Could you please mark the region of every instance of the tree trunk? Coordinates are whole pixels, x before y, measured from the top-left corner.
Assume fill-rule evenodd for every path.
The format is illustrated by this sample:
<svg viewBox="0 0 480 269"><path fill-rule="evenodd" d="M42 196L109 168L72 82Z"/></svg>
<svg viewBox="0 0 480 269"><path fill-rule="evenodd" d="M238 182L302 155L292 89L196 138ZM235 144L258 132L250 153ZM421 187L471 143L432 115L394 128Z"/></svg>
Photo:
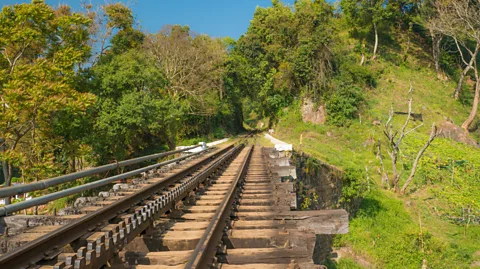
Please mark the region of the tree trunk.
<svg viewBox="0 0 480 269"><path fill-rule="evenodd" d="M167 135L167 140L166 138L167 146L168 146L170 150L175 150L176 146L175 139L175 137L171 137Z"/></svg>
<svg viewBox="0 0 480 269"><path fill-rule="evenodd" d="M4 160L2 160L2 169L5 182L5 183L7 187L10 185L7 185L7 180L9 177L8 169L8 165L6 161Z"/></svg>
<svg viewBox="0 0 480 269"><path fill-rule="evenodd" d="M377 25L374 21L373 26L374 26L375 40L374 50L373 53L372 59L373 61L376 57L378 46L378 36Z"/></svg>
<svg viewBox="0 0 480 269"><path fill-rule="evenodd" d="M433 30L430 30L430 32L432 40L432 53L434 61L435 67L435 69L437 73L437 75L440 74L440 62L439 64L440 58L440 47L443 36L440 34L435 34Z"/></svg>
<svg viewBox="0 0 480 269"><path fill-rule="evenodd" d="M397 189L398 181L399 175L398 177L397 170L397 154L394 152L391 153L392 167L392 174L393 172L392 179L392 184L394 189ZM395 149L394 150L395 152Z"/></svg>
<svg viewBox="0 0 480 269"><path fill-rule="evenodd" d="M469 71L470 67L471 66L468 66L461 72L459 80L457 84L457 86L454 93L454 97L457 101L459 98L459 94L462 87L464 78L467 72Z"/></svg>
<svg viewBox="0 0 480 269"><path fill-rule="evenodd" d="M11 167L7 162L6 160L2 160L2 169L5 182L5 186L7 187L11 185L11 177L12 179L11 171ZM2 143L1 148L1 150L3 153L6 149L5 140L6 139L0 138L0 143ZM10 204L10 197L5 197L5 203L6 205Z"/></svg>
<svg viewBox="0 0 480 269"><path fill-rule="evenodd" d="M418 153L411 170L411 173L408 179L403 186L401 190L401 192L402 196L405 192L409 184L410 184L414 177L417 169L418 164L425 151L430 145L437 135L437 127L434 125L432 125L432 130L429 139Z"/></svg>
<svg viewBox="0 0 480 269"><path fill-rule="evenodd" d="M3 165L2 169L4 169L5 185L6 187L11 186L11 184L13 168L11 164L6 162L7 161L3 161ZM5 205L9 205L11 202L11 197L5 197Z"/></svg>
<svg viewBox="0 0 480 269"><path fill-rule="evenodd" d="M464 79L467 74L469 70L474 68L476 71L476 67L475 62L480 46L478 43L473 54L468 64L464 69L463 72L461 72L459 81L455 90L454 97L457 101L459 99L459 95L461 88L463 84ZM460 47L457 48L460 50ZM461 54L462 56L463 59L463 54ZM475 64L475 68L474 66Z"/></svg>
<svg viewBox="0 0 480 269"><path fill-rule="evenodd" d="M75 157L70 157L70 160L68 162L68 169L69 173L77 172L76 171L76 162Z"/></svg>
<svg viewBox="0 0 480 269"><path fill-rule="evenodd" d="M382 186L388 186L389 178L388 180L388 175L385 171L383 159L381 151L381 143L379 139L377 142L377 156L375 156L379 159L381 167L380 174L381 172L382 182Z"/></svg>
<svg viewBox="0 0 480 269"><path fill-rule="evenodd" d="M478 71L476 65L474 68L475 72L476 82L474 99L472 108L470 114L461 127L467 132L469 127L473 121L476 115L478 108L480 93L480 81Z"/></svg>
<svg viewBox="0 0 480 269"><path fill-rule="evenodd" d="M408 58L408 53L410 49L411 40L410 39L410 33L407 33L408 37L407 42L407 46L405 50L404 55L402 60L404 61L402 62L406 62Z"/></svg>

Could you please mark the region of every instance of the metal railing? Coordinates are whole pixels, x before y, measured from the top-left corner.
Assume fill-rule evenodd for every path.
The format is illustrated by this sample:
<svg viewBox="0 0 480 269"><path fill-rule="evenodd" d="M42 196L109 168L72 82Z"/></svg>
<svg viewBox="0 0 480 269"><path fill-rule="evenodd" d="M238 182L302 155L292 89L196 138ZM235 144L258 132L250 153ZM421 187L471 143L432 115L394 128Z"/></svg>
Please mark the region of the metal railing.
<svg viewBox="0 0 480 269"><path fill-rule="evenodd" d="M8 215L10 213L19 211L25 209L44 204L57 199L79 193L84 191L89 190L103 186L113 182L117 180L125 179L159 167L164 166L171 163L177 162L201 153L208 149L203 149L201 151L184 156L160 163L148 166L138 169L117 175L82 185L51 193L38 197L28 200L20 202L13 204L5 205L4 207L0 207L0 217Z"/></svg>
<svg viewBox="0 0 480 269"><path fill-rule="evenodd" d="M31 183L0 188L0 198L9 197L25 193L44 189L64 183L72 181L89 176L136 164L146 161L157 159L167 156L186 151L202 146L198 145L187 148L155 154L122 161L97 167L82 171L72 173L65 175L60 176L53 178Z"/></svg>

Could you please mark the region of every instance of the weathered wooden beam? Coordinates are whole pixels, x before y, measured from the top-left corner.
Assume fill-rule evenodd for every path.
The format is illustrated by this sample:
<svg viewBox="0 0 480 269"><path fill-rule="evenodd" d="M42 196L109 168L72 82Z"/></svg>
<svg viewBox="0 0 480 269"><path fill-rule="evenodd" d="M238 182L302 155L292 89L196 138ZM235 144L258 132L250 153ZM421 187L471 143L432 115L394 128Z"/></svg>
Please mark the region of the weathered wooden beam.
<svg viewBox="0 0 480 269"><path fill-rule="evenodd" d="M243 221L270 220L281 220L296 223L296 227L301 231L310 232L316 234L344 234L348 233L348 213L342 209L338 209L334 210L325 210L303 211L272 212L237 212L236 217Z"/></svg>

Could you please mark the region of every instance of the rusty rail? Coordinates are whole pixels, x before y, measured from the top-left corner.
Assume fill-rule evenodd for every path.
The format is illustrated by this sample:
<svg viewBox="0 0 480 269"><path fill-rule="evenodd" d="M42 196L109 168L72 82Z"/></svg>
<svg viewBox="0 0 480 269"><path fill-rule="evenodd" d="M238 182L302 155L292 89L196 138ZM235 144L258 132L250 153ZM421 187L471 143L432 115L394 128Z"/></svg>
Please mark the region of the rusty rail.
<svg viewBox="0 0 480 269"><path fill-rule="evenodd" d="M243 163L239 174L235 178L227 194L214 215L205 232L196 247L191 257L185 267L187 269L194 269L192 268L201 269L210 268L216 253L216 249L222 237L224 229L225 228L227 219L230 215L233 205L233 203L237 189L240 183L244 178L247 172L253 149L253 145L249 150Z"/></svg>
<svg viewBox="0 0 480 269"><path fill-rule="evenodd" d="M136 210L132 217L124 222L119 223L115 233L109 238L103 238L103 242L90 245L82 250L75 259L67 260L67 265L73 265L77 263L96 262L91 268L99 268L108 262L108 258L92 261L102 250L111 254L115 251L117 244L120 248L135 236L129 235L131 231L141 232L140 227L146 228L145 224L147 219L155 217L170 208L171 204L178 200L213 173L239 152L243 145L235 147L232 145L221 150L212 157L184 169L178 173L167 177L147 187L141 189L137 192L99 210L91 213L54 231L32 241L0 257L0 268L25 268L40 261L45 258L54 255L64 246L74 241L89 232L96 229L99 224L112 219L136 205L149 198L158 192L197 170L210 162L212 158L220 158L200 173L191 179L146 205L140 210ZM60 263L58 268L63 268Z"/></svg>

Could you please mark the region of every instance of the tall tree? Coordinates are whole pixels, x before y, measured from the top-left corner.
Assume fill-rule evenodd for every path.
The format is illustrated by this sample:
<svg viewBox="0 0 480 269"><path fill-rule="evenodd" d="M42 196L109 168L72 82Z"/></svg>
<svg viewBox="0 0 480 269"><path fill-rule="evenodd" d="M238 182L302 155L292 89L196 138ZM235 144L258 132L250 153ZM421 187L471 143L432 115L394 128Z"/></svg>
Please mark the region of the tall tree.
<svg viewBox="0 0 480 269"><path fill-rule="evenodd" d="M462 125L463 130L468 130L476 115L480 99L480 79L478 69L478 54L480 50L480 0L458 0L454 1L446 0L435 0L435 7L438 15L432 19L432 24L436 26L436 30L452 38L456 44L463 66L463 68L454 94L457 99L466 75L472 70L476 81L475 86L475 90L473 104L469 115Z"/></svg>
<svg viewBox="0 0 480 269"><path fill-rule="evenodd" d="M444 35L440 30L439 32L437 24L439 21L434 19L437 14L436 7L435 9L434 2L436 0L428 0L423 2L420 11L420 18L422 22L426 27L428 29L432 44L432 54L434 62L435 69L438 76L441 72L440 67L441 45ZM455 92L455 99L459 98L457 92Z"/></svg>
<svg viewBox="0 0 480 269"><path fill-rule="evenodd" d="M87 29L91 21L82 14L71 12L68 6L61 6L55 10L42 1L36 0L29 4L20 4L12 6L4 6L0 14L0 96L2 113L0 113L0 135L3 139L2 150L0 157L3 163L3 171L7 186L11 184L13 167L21 166L24 172L29 167L33 167L42 162L52 162L52 158L45 158L46 152L42 152L41 146L53 146L48 143L40 143L42 137L49 130L52 117L56 111L67 109L73 111L84 111L94 99L92 95L76 91L72 86L75 73L75 66L88 58L90 54L90 48L87 43L89 37ZM28 178L37 178L35 173Z"/></svg>
<svg viewBox="0 0 480 269"><path fill-rule="evenodd" d="M341 7L349 25L356 31L360 33L361 38L363 39L365 34L365 29L373 29L375 39L374 43L372 61L376 58L379 42L379 24L386 21L391 15L391 11L389 8L388 1L384 0L341 0Z"/></svg>
<svg viewBox="0 0 480 269"><path fill-rule="evenodd" d="M246 77L236 80L243 83L244 95L250 101L248 106L258 114L271 118L270 123L274 123L278 111L292 101L295 96L302 95L312 97L317 101L328 86L329 79L332 72L332 53L330 48L335 30L332 24L333 8L324 1L317 1L301 0L294 3L293 7L284 5L279 1L272 1L272 7L264 8L257 8L253 18L246 34L239 39L230 55L230 61L240 68L238 74Z"/></svg>
<svg viewBox="0 0 480 269"><path fill-rule="evenodd" d="M224 65L227 55L226 47L222 40L218 39L213 39L205 35L198 35L190 31L189 26L169 25L162 29L159 33L148 36L145 43L145 48L147 52L154 60L155 64L163 73L168 82L166 89L171 97L176 100L182 101L186 108L188 113L198 115L209 116L217 113L218 104L224 97L223 75L224 71Z"/></svg>
<svg viewBox="0 0 480 269"><path fill-rule="evenodd" d="M175 123L180 115L175 103L169 97L165 90L166 81L160 69L156 68L154 61L141 50L132 49L122 54L114 55L107 61L100 61L93 69L95 81L95 92L98 96L98 101L96 107L94 129L97 135L92 143L102 162L108 161L112 158L119 160L135 155L149 147L153 147L160 141L168 144L171 149L175 147L175 133L171 134L170 124ZM154 137L157 141L153 143Z"/></svg>

